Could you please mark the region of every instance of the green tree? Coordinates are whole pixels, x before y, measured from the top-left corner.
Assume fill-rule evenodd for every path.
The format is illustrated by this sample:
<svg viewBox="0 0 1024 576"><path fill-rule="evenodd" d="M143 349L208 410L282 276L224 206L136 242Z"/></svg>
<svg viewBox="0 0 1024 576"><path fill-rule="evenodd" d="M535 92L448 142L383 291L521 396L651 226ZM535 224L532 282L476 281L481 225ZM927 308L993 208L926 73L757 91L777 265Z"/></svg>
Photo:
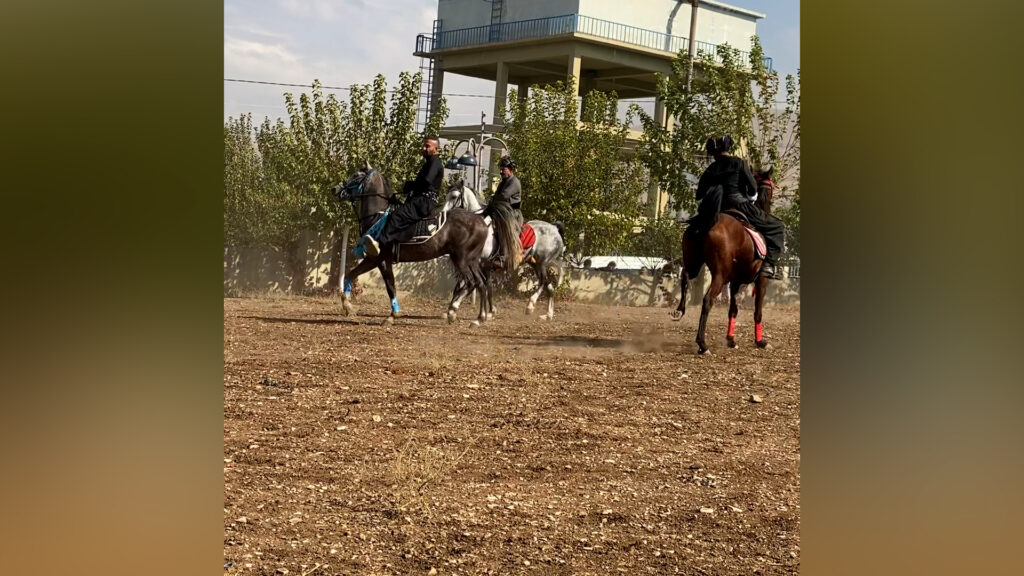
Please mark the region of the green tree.
<svg viewBox="0 0 1024 576"><path fill-rule="evenodd" d="M779 107L779 78L777 72L762 69L756 74L758 94L753 130L754 134L749 147L749 158L754 165L761 168L772 167L774 180L779 187L773 198L773 214L782 220L786 227L786 256L799 256L800 237L800 73L785 76L785 92L783 106Z"/></svg>
<svg viewBox="0 0 1024 576"><path fill-rule="evenodd" d="M249 117L228 120L225 125L225 242L264 243L285 251L293 267L293 288L299 288L304 276L305 255L298 253L303 232L330 232L334 234L335 254L332 260L331 282L336 288L339 275L341 237L345 229L356 221L349 203L341 204L329 193L332 186L348 177L368 161L390 178L393 185L413 176L418 166L421 134L415 130L416 108L421 76L402 73L389 101L387 85L383 76L378 75L371 86L358 85L351 87L349 103L340 102L332 95L324 97L319 80L313 82L311 94L303 93L296 99L290 92L284 95L288 119L266 120L254 131ZM429 120L427 130L436 132L447 116L447 104L443 101Z"/></svg>
<svg viewBox="0 0 1024 576"><path fill-rule="evenodd" d="M526 219L535 218L563 224L566 231L567 256L604 254L616 251L626 242L641 213L639 198L646 185L646 171L639 161L622 155L633 112L623 122L617 119L618 100L616 95L593 91L587 94L580 107L572 84L561 82L542 88L534 87L527 98L521 101L513 90L504 111L505 136L518 165L517 173L524 190L523 212Z"/></svg>
<svg viewBox="0 0 1024 576"><path fill-rule="evenodd" d="M224 241L226 246L248 246L263 242L264 224L268 210L264 188L264 177L261 158L253 141L253 130L250 115L244 115L238 118L229 118L224 127Z"/></svg>
<svg viewBox="0 0 1024 576"><path fill-rule="evenodd" d="M759 38L754 35L748 60L737 50L727 45L717 46L714 54L699 52L696 57L691 91L686 90L690 56L682 50L672 64L672 75L659 77L658 96L664 100L667 113L674 119L674 130L669 130L637 107L645 135L637 150L639 156L663 188L669 192L672 207L692 213L696 207L694 194L698 177L710 162L704 146L708 137L729 134L739 145L735 152L756 168L774 167L774 179L782 187L775 197L774 205L787 225L795 218L797 232L799 215L800 109L799 73L785 77L784 107L779 106L780 79L777 72L767 69Z"/></svg>

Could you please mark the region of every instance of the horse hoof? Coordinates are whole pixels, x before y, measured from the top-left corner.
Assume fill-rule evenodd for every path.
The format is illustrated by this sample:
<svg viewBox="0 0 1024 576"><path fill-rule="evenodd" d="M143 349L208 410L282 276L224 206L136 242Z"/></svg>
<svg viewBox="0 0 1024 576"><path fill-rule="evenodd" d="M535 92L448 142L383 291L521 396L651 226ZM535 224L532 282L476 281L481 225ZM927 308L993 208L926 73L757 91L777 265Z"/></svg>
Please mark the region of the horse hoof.
<svg viewBox="0 0 1024 576"><path fill-rule="evenodd" d="M494 318L494 314L493 313L491 314L487 314L485 318L486 321L489 321L493 319Z"/></svg>
<svg viewBox="0 0 1024 576"><path fill-rule="evenodd" d="M525 313L527 315L529 315L533 313L535 309L533 305L528 305L528 306Z"/></svg>
<svg viewBox="0 0 1024 576"><path fill-rule="evenodd" d="M683 312L678 310L674 310L670 315L671 319L674 321L678 321L682 319L683 317Z"/></svg>
<svg viewBox="0 0 1024 576"><path fill-rule="evenodd" d="M453 324L456 321L457 315L454 311L449 311L446 316L449 324Z"/></svg>
<svg viewBox="0 0 1024 576"><path fill-rule="evenodd" d="M347 301L343 301L343 311L345 316L354 315L354 307Z"/></svg>
<svg viewBox="0 0 1024 576"><path fill-rule="evenodd" d="M546 321L551 319L552 318L548 315L547 314L539 316L539 319Z"/></svg>
<svg viewBox="0 0 1024 576"><path fill-rule="evenodd" d="M698 347L698 354L701 355L705 355L710 353L710 349L703 345L699 344Z"/></svg>
<svg viewBox="0 0 1024 576"><path fill-rule="evenodd" d="M736 340L733 338L727 338L727 342L729 347L732 348L736 348L737 346Z"/></svg>
<svg viewBox="0 0 1024 576"><path fill-rule="evenodd" d="M384 319L382 326L389 326L394 324L394 317L392 316L390 316Z"/></svg>
<svg viewBox="0 0 1024 576"><path fill-rule="evenodd" d="M764 340L757 341L755 342L758 348L767 348L768 344L767 340L762 339Z"/></svg>
<svg viewBox="0 0 1024 576"><path fill-rule="evenodd" d="M475 320L469 324L472 327L478 327L481 325L481 321L479 320Z"/></svg>

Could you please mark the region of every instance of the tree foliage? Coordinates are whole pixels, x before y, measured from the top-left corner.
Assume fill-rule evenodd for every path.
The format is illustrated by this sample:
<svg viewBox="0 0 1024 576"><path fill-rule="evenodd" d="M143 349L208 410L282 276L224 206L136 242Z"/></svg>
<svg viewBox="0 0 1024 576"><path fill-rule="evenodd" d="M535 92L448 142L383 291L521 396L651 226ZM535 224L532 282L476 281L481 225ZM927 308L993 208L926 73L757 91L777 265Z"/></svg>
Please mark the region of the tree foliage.
<svg viewBox="0 0 1024 576"><path fill-rule="evenodd" d="M527 98L521 101L513 90L504 111L505 138L518 165L517 174L523 186L523 213L527 220L534 218L564 224L567 256L610 253L623 246L641 214L640 195L646 188L646 171L640 162L622 155L633 112L623 122L617 119L618 100L616 95L593 91L587 94L580 105L571 83L560 82L550 86L533 88Z"/></svg>
<svg viewBox="0 0 1024 576"><path fill-rule="evenodd" d="M748 62L739 51L725 44L717 46L715 54L697 53L690 92L685 88L691 56L681 51L672 64L673 74L658 78L658 96L664 100L667 112L674 120L674 130L668 130L654 118L637 108L645 132L637 153L670 196L673 208L694 212L696 205L694 195L697 177L710 162L705 151L705 142L709 137L729 134L740 146L734 153L743 156L756 168L774 167L775 181L784 185L777 199L793 199L799 191L799 128L800 112L799 75L785 77L785 106L780 110L778 105L779 81L778 73L767 69L759 39L754 35Z"/></svg>
<svg viewBox="0 0 1024 576"><path fill-rule="evenodd" d="M349 204L340 204L329 192L331 187L346 178L368 162L388 176L396 186L403 180L412 178L421 160L419 153L423 133L416 130L416 112L421 76L402 73L397 86L390 96L385 78L379 74L371 85L356 85L351 88L348 103L341 102L332 94L325 98L319 81L314 81L311 93L284 94L288 119L266 120L254 130L249 116L229 118L225 125L225 242L234 245L261 243L284 248L293 247L303 232L337 230L355 220ZM447 116L447 105L442 99L438 110L432 115L424 132L435 134Z"/></svg>

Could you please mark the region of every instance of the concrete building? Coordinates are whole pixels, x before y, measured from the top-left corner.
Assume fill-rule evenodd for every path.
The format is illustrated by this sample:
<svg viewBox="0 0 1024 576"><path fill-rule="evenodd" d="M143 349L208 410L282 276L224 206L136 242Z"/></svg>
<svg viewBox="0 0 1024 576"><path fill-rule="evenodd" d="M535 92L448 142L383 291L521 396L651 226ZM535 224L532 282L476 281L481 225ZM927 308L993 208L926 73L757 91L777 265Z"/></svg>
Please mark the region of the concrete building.
<svg viewBox="0 0 1024 576"><path fill-rule="evenodd" d="M591 90L616 91L621 100L656 97L656 74L670 74L670 64L680 50L688 50L693 8L687 0L438 0L438 17L431 32L417 36L415 54L423 58L428 88L421 111L425 118L441 96L446 74L457 74L495 81L494 118L505 101L510 83L517 86L520 97L525 99L530 85L543 85L573 77L580 96ZM696 14L695 50L713 53L716 45L727 43L736 48L748 48L758 20L766 15L713 0L698 0ZM479 125L447 128L442 136L479 133ZM664 210L665 196L653 187L657 201L650 203L652 217ZM654 116L665 125L670 125L662 102L655 100ZM489 129L500 132L500 126L490 125Z"/></svg>

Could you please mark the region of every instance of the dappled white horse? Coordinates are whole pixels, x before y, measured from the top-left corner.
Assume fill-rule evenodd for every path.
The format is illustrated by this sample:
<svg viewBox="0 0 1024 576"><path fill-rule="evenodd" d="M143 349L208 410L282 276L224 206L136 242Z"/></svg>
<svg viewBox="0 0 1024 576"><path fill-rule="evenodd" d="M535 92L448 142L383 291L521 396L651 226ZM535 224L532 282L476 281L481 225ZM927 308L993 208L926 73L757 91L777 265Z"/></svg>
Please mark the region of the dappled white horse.
<svg viewBox="0 0 1024 576"><path fill-rule="evenodd" d="M564 265L561 259L565 249L562 226L558 223L553 224L540 220L534 220L527 222L534 230L536 241L524 260L532 265L539 281L538 289L533 293L529 301L526 314L532 313L542 292L546 292L548 296L548 312L539 317L544 320L552 319L554 315L554 297L555 291L562 281ZM479 214L485 208L473 190L460 181L450 187L442 210L446 211L455 208L461 208ZM493 231L485 243L483 251L485 263L496 254L497 244ZM489 294L483 299L490 306L483 318L490 320L493 317L495 310ZM483 266L486 279L486 289L490 291L488 266ZM489 217L485 220L490 228Z"/></svg>

